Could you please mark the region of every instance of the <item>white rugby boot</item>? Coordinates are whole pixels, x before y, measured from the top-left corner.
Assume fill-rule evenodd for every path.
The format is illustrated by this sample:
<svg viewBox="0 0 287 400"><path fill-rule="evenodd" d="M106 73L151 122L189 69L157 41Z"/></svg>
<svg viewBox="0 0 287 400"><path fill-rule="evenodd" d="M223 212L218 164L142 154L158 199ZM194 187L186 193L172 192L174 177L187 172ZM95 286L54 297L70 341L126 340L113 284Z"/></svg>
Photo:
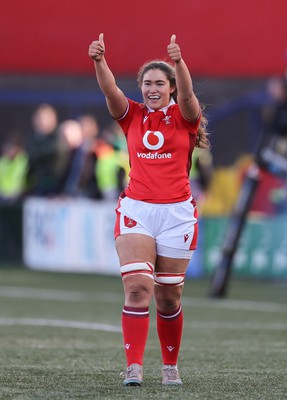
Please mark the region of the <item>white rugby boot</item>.
<svg viewBox="0 0 287 400"><path fill-rule="evenodd" d="M143 379L143 370L142 366L136 363L134 363L132 364L126 368L126 371L124 372L125 380L124 378L123 385L126 386L141 386Z"/></svg>
<svg viewBox="0 0 287 400"><path fill-rule="evenodd" d="M162 385L182 385L182 382L179 375L178 369L176 365L163 365L162 370Z"/></svg>

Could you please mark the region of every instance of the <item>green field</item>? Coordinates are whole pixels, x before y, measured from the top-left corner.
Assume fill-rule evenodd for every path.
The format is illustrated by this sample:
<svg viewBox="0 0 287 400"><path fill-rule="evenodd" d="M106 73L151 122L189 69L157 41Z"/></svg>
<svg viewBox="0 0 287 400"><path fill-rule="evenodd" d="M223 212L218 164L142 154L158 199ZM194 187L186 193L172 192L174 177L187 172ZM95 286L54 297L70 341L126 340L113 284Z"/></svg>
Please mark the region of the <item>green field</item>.
<svg viewBox="0 0 287 400"><path fill-rule="evenodd" d="M125 366L120 324L123 295L120 278L97 275L37 272L19 268L0 268L0 399L36 400L47 399L59 400L72 399L175 399L219 400L228 399L287 400L287 284L278 282L232 281L226 300L212 300L207 298L209 284L207 280L187 280L183 299L185 323L179 366L183 383L183 387L161 387L161 360L155 326L155 309L151 307L151 326L145 357L143 387L123 388L121 373Z"/></svg>

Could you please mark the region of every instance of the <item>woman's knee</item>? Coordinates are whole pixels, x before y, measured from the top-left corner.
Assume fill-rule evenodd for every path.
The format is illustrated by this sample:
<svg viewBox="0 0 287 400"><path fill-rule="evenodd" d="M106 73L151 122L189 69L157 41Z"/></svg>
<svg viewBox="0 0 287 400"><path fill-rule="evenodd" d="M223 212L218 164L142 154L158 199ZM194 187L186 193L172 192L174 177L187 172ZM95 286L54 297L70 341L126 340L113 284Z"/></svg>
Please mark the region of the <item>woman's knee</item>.
<svg viewBox="0 0 287 400"><path fill-rule="evenodd" d="M153 282L150 278L144 277L139 277L135 278L130 276L123 279L124 288L125 292L125 301L126 305L134 306L138 305L139 306L148 306L152 297L153 293Z"/></svg>
<svg viewBox="0 0 287 400"><path fill-rule="evenodd" d="M155 300L156 306L158 310L164 313L169 313L174 311L178 309L181 303L182 288L178 287L169 288L167 287L155 287Z"/></svg>

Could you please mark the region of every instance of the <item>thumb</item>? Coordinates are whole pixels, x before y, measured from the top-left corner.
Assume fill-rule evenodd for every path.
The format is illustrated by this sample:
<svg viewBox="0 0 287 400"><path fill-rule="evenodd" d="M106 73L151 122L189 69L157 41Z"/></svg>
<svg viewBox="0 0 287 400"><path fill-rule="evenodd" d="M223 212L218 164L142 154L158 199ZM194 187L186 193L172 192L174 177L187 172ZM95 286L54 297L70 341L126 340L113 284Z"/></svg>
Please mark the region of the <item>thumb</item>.
<svg viewBox="0 0 287 400"><path fill-rule="evenodd" d="M176 40L176 36L174 33L171 37L170 42L170 44L175 44Z"/></svg>
<svg viewBox="0 0 287 400"><path fill-rule="evenodd" d="M104 35L102 32L99 36L99 41L101 45L104 45Z"/></svg>

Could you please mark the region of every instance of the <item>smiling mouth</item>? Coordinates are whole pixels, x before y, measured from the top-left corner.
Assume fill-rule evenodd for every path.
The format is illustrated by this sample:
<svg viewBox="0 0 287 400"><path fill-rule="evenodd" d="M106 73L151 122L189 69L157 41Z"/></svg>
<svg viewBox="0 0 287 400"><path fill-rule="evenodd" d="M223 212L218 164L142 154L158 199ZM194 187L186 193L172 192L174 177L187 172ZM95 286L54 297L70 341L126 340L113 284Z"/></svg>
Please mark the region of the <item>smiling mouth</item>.
<svg viewBox="0 0 287 400"><path fill-rule="evenodd" d="M161 98L158 96L148 96L148 99L151 100L158 100Z"/></svg>

